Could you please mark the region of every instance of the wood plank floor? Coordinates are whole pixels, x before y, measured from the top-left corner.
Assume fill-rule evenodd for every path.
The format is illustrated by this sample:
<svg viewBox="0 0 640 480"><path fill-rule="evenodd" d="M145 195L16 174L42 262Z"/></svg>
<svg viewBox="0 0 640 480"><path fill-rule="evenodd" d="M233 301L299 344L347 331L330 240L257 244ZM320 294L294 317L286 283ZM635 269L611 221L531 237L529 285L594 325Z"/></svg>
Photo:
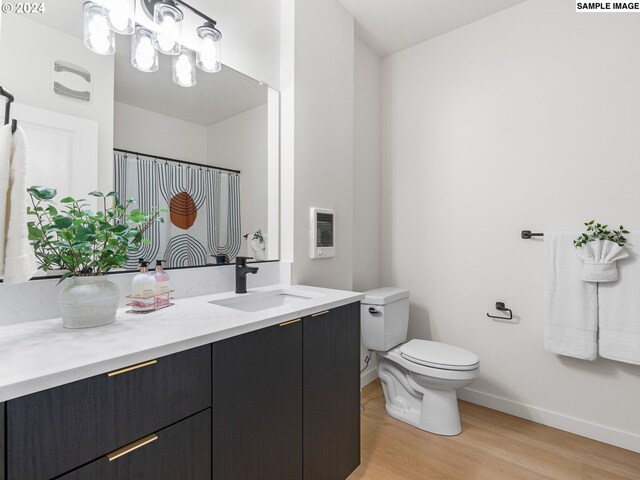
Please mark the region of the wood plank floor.
<svg viewBox="0 0 640 480"><path fill-rule="evenodd" d="M437 436L410 426L387 415L384 408L384 397L380 383L376 381L363 389L362 400L365 410L362 414L362 464L347 480L432 480L520 480L640 480L640 454L608 445L459 400L463 429L462 434L454 437Z"/></svg>

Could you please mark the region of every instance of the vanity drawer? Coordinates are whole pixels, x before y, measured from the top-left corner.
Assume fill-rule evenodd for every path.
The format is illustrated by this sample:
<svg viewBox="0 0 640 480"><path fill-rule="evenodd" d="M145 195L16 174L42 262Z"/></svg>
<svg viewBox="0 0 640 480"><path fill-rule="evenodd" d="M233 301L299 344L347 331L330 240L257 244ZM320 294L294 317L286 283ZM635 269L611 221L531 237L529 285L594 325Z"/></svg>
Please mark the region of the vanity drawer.
<svg viewBox="0 0 640 480"><path fill-rule="evenodd" d="M123 480L127 479L144 480L211 480L211 408L151 435L146 436L64 476L59 480Z"/></svg>
<svg viewBox="0 0 640 480"><path fill-rule="evenodd" d="M211 406L211 346L207 345L44 391L7 402L7 480L47 479L70 471L107 453L161 429Z"/></svg>

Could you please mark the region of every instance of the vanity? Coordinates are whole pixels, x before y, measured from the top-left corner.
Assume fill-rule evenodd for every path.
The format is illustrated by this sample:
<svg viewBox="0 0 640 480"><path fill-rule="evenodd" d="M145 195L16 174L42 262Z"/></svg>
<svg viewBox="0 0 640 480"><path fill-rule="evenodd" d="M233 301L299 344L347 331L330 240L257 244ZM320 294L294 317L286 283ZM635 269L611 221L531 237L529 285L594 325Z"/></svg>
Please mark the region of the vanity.
<svg viewBox="0 0 640 480"><path fill-rule="evenodd" d="M292 479L345 479L360 463L360 409L359 386L360 294L312 287L275 286L256 289L247 295L221 294L179 300L174 307L143 316L121 314L111 326L79 331L64 331L58 318L7 327L0 344L6 364L2 366L0 390L3 454L0 458L2 480L59 479Z"/></svg>

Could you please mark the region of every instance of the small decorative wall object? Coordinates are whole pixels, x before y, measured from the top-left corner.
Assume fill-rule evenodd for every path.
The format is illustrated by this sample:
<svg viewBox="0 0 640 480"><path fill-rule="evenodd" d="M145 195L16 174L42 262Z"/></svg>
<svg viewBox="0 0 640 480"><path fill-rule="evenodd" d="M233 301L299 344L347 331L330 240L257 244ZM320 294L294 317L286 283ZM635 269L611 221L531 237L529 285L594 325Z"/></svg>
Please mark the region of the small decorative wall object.
<svg viewBox="0 0 640 480"><path fill-rule="evenodd" d="M52 89L54 94L76 102L88 104L92 103L92 80L91 73L84 68L68 62L57 60L53 64Z"/></svg>
<svg viewBox="0 0 640 480"><path fill-rule="evenodd" d="M584 261L582 280L588 282L612 282L618 279L617 261L628 257L629 255L624 246L627 240L623 235L630 232L621 225L618 230L608 230L608 225L603 225L592 220L583 224L587 227L585 232L574 241L578 256Z"/></svg>
<svg viewBox="0 0 640 480"><path fill-rule="evenodd" d="M265 260L266 243L265 242L261 229L259 229L252 235L249 243L250 247L253 251L253 256L255 260Z"/></svg>

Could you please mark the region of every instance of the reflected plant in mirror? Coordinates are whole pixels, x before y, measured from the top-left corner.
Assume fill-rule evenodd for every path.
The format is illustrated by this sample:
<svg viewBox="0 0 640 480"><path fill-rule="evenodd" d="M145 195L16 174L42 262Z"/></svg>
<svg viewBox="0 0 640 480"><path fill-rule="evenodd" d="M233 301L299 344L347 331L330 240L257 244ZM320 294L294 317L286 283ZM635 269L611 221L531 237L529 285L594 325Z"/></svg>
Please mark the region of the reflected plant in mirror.
<svg viewBox="0 0 640 480"><path fill-rule="evenodd" d="M95 191L88 194L100 199L102 209L94 213L89 209L86 200L69 197L62 198L57 206L53 201L57 193L56 189L44 187L34 186L28 189L31 203L27 210L28 215L36 218L28 223L29 239L40 267L45 272L52 270L65 270L60 282L69 277L91 276L104 275L113 270L121 268L126 264L130 252L138 250L143 243L148 242L143 236L154 222L162 222L161 211L156 209L146 213L134 207L136 200L128 199L123 205L115 192L104 193Z"/></svg>

